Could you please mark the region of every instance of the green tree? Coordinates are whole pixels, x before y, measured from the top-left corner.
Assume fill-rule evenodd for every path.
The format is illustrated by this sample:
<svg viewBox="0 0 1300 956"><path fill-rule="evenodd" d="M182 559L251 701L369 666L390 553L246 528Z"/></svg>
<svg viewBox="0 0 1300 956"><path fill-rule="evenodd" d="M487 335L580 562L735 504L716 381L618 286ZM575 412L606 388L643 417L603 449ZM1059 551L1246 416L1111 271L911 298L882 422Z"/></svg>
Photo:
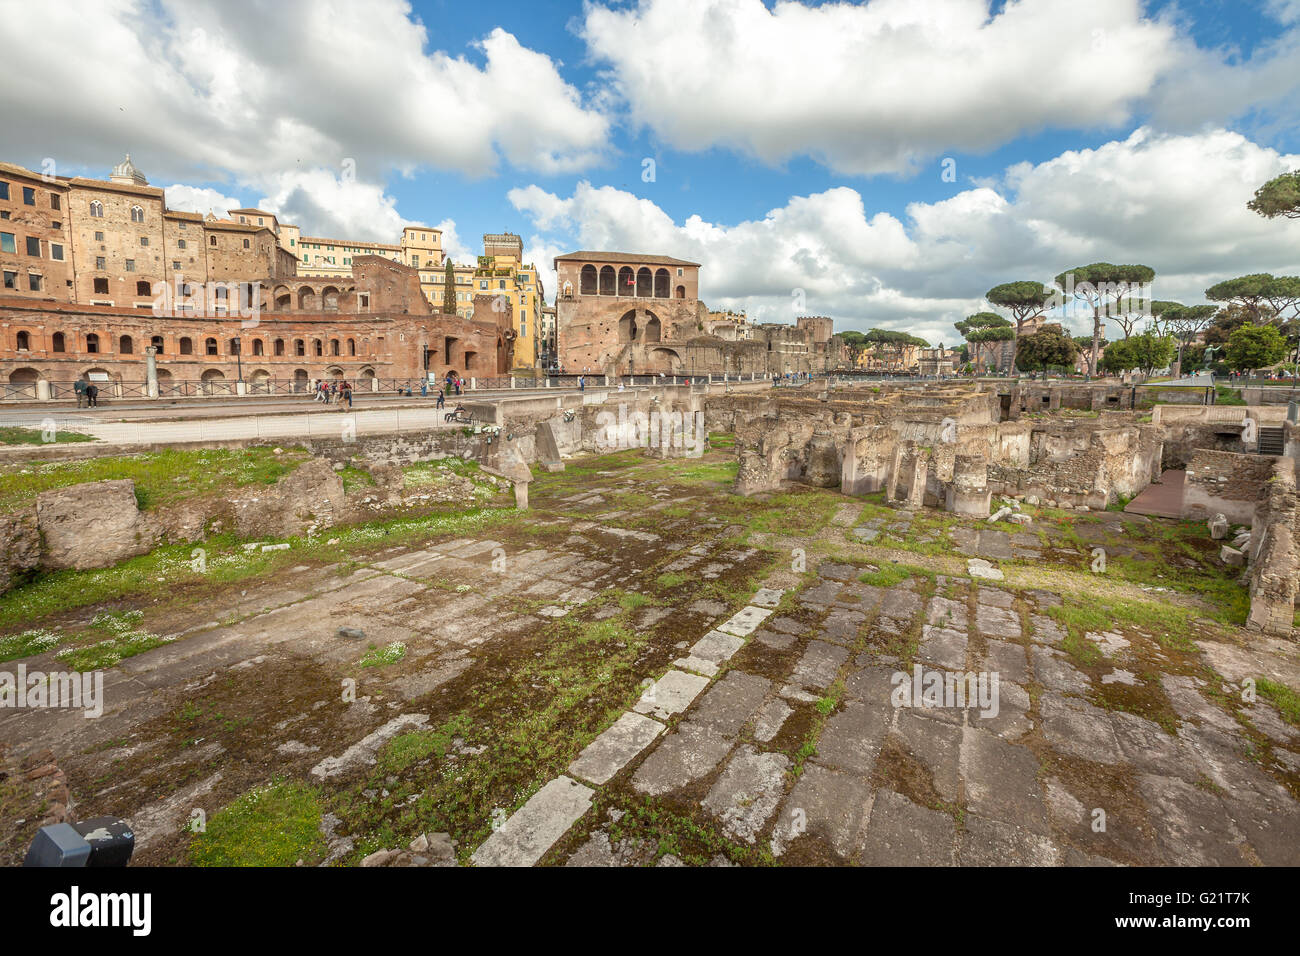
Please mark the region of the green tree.
<svg viewBox="0 0 1300 956"><path fill-rule="evenodd" d="M1269 219L1279 216L1300 220L1300 170L1283 174L1267 182L1257 189L1252 200L1247 202L1247 208Z"/></svg>
<svg viewBox="0 0 1300 956"><path fill-rule="evenodd" d="M988 312L980 312L969 316L964 320L953 325L973 347L976 364L986 364L986 353L992 348L992 343L1012 340L1015 336L1015 331L1010 321L996 313Z"/></svg>
<svg viewBox="0 0 1300 956"><path fill-rule="evenodd" d="M1282 360L1287 352L1287 341L1282 332L1272 325L1243 325L1230 334L1228 341L1225 360L1230 369L1245 373L1248 377L1257 370L1270 366Z"/></svg>
<svg viewBox="0 0 1300 956"><path fill-rule="evenodd" d="M1248 275L1222 281L1205 290L1206 299L1246 308L1254 323L1265 324L1279 319L1283 321L1300 316L1300 276L1276 276L1266 273Z"/></svg>
<svg viewBox="0 0 1300 956"><path fill-rule="evenodd" d="M1098 262L1065 271L1056 277L1056 283L1064 291L1090 308L1093 316L1093 330L1089 364L1090 368L1097 368L1101 345L1103 319L1112 315L1128 317L1141 307L1134 308L1140 301L1140 286L1151 282L1155 271L1148 266L1138 264L1120 265L1104 262Z"/></svg>
<svg viewBox="0 0 1300 956"><path fill-rule="evenodd" d="M1055 292L1040 282L1029 280L1020 280L995 286L986 293L985 297L991 304L1010 310L1015 326L1016 345L1013 349L1013 364L1015 354L1025 323L1043 314L1049 302L1055 298Z"/></svg>
<svg viewBox="0 0 1300 956"><path fill-rule="evenodd" d="M1101 366L1107 373L1118 374L1138 367L1138 361L1132 341L1128 338L1108 344L1101 358Z"/></svg>
<svg viewBox="0 0 1300 956"><path fill-rule="evenodd" d="M452 315L457 315L455 284L454 264L449 256L446 263L443 297L442 313Z"/></svg>
<svg viewBox="0 0 1300 956"><path fill-rule="evenodd" d="M1026 336L1019 340L1016 355L1016 366L1023 371L1040 371L1052 368L1060 368L1071 369L1078 354L1078 346L1064 331L1060 324L1044 324L1039 331Z"/></svg>
<svg viewBox="0 0 1300 956"><path fill-rule="evenodd" d="M1175 339L1171 336L1163 336L1152 333L1144 333L1131 337L1128 341L1135 362L1135 366L1149 376L1155 369L1164 368L1170 365L1175 355Z"/></svg>

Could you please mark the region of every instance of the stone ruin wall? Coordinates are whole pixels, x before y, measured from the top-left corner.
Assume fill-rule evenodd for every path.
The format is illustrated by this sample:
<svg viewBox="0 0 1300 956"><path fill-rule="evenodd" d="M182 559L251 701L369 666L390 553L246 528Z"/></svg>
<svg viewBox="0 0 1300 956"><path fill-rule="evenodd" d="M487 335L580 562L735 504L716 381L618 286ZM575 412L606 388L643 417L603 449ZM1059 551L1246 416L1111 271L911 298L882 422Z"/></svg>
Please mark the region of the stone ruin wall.
<svg viewBox="0 0 1300 956"><path fill-rule="evenodd" d="M1267 484L1273 476L1278 459L1265 456L1204 449L1194 452L1187 465L1182 510L1182 517L1189 520L1207 520L1221 513L1233 524L1252 524L1256 519L1257 506L1267 498Z"/></svg>
<svg viewBox="0 0 1300 956"><path fill-rule="evenodd" d="M1296 471L1293 458L1271 459L1271 473L1263 489L1263 495L1252 517L1249 576L1250 607L1246 627L1269 635L1292 636L1297 594L1297 572L1300 568L1300 555L1297 551L1299 510L1297 504Z"/></svg>

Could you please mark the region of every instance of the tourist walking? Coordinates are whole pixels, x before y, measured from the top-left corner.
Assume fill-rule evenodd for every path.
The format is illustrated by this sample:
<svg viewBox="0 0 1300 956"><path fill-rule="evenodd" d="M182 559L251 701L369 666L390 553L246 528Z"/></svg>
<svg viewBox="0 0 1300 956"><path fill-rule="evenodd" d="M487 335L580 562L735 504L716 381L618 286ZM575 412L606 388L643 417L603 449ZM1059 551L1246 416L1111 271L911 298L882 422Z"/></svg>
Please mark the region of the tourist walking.
<svg viewBox="0 0 1300 956"><path fill-rule="evenodd" d="M353 401L352 388L351 383L345 380L342 384L340 390L342 399L346 401L348 410L351 410Z"/></svg>
<svg viewBox="0 0 1300 956"><path fill-rule="evenodd" d="M99 391L98 387L93 384L87 384L85 388L88 405L88 407L97 407L97 398Z"/></svg>
<svg viewBox="0 0 1300 956"><path fill-rule="evenodd" d="M437 392L436 408L441 409L445 407L445 389L439 388Z"/></svg>
<svg viewBox="0 0 1300 956"><path fill-rule="evenodd" d="M82 379L78 378L74 383L74 390L77 402L77 407L81 408L86 399L87 383Z"/></svg>

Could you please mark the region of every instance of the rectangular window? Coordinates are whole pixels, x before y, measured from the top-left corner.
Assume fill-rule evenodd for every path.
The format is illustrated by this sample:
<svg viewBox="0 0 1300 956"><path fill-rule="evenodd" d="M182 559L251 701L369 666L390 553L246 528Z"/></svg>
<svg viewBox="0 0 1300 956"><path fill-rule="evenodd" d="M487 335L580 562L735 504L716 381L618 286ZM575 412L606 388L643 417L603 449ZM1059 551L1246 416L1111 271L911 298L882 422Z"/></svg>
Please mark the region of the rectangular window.
<svg viewBox="0 0 1300 956"><path fill-rule="evenodd" d="M8 252L12 253L16 252L15 237L13 233L0 232L0 252Z"/></svg>
<svg viewBox="0 0 1300 956"><path fill-rule="evenodd" d="M60 221L51 221L51 228L55 230L60 230L62 225Z"/></svg>
<svg viewBox="0 0 1300 956"><path fill-rule="evenodd" d="M94 241L99 242L104 242L104 233L101 231L96 231L94 234Z"/></svg>
<svg viewBox="0 0 1300 956"><path fill-rule="evenodd" d="M178 242L178 248L183 249L187 248L185 240L181 239Z"/></svg>
<svg viewBox="0 0 1300 956"><path fill-rule="evenodd" d="M30 291L41 291L42 285L42 277L37 274L29 274L29 287Z"/></svg>
<svg viewBox="0 0 1300 956"><path fill-rule="evenodd" d="M181 269L181 263L178 261L173 261L172 266L173 270L178 271Z"/></svg>
<svg viewBox="0 0 1300 956"><path fill-rule="evenodd" d="M145 235L140 238L140 245L143 247L147 247L149 244L149 239Z"/></svg>
<svg viewBox="0 0 1300 956"><path fill-rule="evenodd" d="M38 237L28 236L26 239L26 254L31 257L40 257L40 240Z"/></svg>
<svg viewBox="0 0 1300 956"><path fill-rule="evenodd" d="M51 205L51 209L57 210L61 209L61 203L60 198L57 194L51 193L50 197Z"/></svg>
<svg viewBox="0 0 1300 956"><path fill-rule="evenodd" d="M3 287L6 289L15 289L17 276L16 272L5 270L3 273Z"/></svg>
<svg viewBox="0 0 1300 956"><path fill-rule="evenodd" d="M0 181L0 199L7 200L10 198L9 191L9 183L4 181Z"/></svg>
<svg viewBox="0 0 1300 956"><path fill-rule="evenodd" d="M128 258L125 262L125 271L130 272L135 272L135 261Z"/></svg>
<svg viewBox="0 0 1300 956"><path fill-rule="evenodd" d="M50 259L57 261L64 261L64 247L60 244L50 243Z"/></svg>
<svg viewBox="0 0 1300 956"><path fill-rule="evenodd" d="M105 257L96 257L96 269L102 271L106 269L106 261Z"/></svg>
<svg viewBox="0 0 1300 956"><path fill-rule="evenodd" d="M35 205L35 189L31 187L23 187L23 201L25 205Z"/></svg>

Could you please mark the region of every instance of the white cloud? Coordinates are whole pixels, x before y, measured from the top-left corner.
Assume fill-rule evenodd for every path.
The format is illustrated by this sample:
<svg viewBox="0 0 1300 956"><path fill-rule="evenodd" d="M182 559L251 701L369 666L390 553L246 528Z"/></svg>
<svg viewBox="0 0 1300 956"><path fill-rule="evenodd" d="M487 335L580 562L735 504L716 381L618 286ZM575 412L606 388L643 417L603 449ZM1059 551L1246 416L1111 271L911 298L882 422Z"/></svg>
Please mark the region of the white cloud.
<svg viewBox="0 0 1300 956"><path fill-rule="evenodd" d="M990 17L987 0L876 0L868 5L776 3L769 11L760 0L644 0L633 9L589 5L581 34L627 105L627 121L646 125L671 146L692 151L723 144L775 164L797 155L811 155L838 171L859 174L910 172L921 162L950 150L983 151L1042 128L1113 127L1123 122L1175 56L1176 31L1170 23L1144 19L1139 0L1090 0L1084 17L1076 0L1011 0L998 15Z"/></svg>
<svg viewBox="0 0 1300 956"><path fill-rule="evenodd" d="M907 328L933 342L958 340L951 323L987 305L981 297L993 284L1025 278L1047 282L1069 267L1097 260L1146 263L1156 269L1155 297L1198 303L1205 287L1220 279L1253 271L1295 272L1300 250L1300 228L1255 216L1244 207L1258 183L1300 164L1300 156L1285 156L1223 129L1190 136L1158 135L1142 128L1127 138L1091 150L1071 151L1040 164L1012 166L996 185L969 188L944 201L908 205L905 222L885 212L870 213L855 190L842 187L792 199L759 219L726 226L693 216L678 224L655 204L617 189L579 183L567 199L533 186L510 191L510 201L533 220L541 234L531 241L535 247L567 252L576 248L661 253L702 262L701 294L711 308L746 308L755 321L793 321L792 291L803 289L808 313L832 315L840 328Z"/></svg>
<svg viewBox="0 0 1300 956"><path fill-rule="evenodd" d="M173 210L193 212L206 215L210 212L219 218L227 218L231 209L244 208L244 204L237 198L228 196L217 190L209 188L194 187L182 184L176 184L164 187L168 208Z"/></svg>
<svg viewBox="0 0 1300 956"><path fill-rule="evenodd" d="M33 131L40 131L40 150L65 169L82 168L96 175L128 151L150 178L232 184L288 203L276 213L301 217L308 232L339 233L364 222L366 236L400 221L379 186L393 173L432 167L476 177L492 174L503 162L544 175L579 171L602 159L608 148L608 122L561 75L550 57L523 47L512 34L497 28L473 46L472 57L435 49L440 36L415 19L406 0L378 0L365 4L326 0L194 4L171 0L122 0L40 6L19 0L0 0L0 39L6 52L4 84L0 84L0 156L32 164ZM369 189L340 189L337 182L349 162Z"/></svg>

